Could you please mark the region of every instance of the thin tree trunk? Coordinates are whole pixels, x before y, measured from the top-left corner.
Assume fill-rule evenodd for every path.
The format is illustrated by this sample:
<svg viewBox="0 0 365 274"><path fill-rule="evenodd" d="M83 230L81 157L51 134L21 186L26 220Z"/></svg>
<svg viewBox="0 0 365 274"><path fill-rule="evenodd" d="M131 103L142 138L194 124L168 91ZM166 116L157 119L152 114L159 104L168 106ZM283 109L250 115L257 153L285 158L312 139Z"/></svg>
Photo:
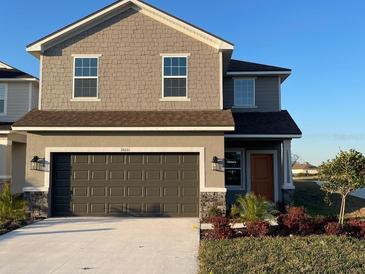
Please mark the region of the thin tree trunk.
<svg viewBox="0 0 365 274"><path fill-rule="evenodd" d="M343 197L341 194L341 202L339 214L338 219L338 223L341 224L342 217L343 207Z"/></svg>
<svg viewBox="0 0 365 274"><path fill-rule="evenodd" d="M346 205L346 196L348 195L344 195L343 198L343 207L342 211L343 209L342 218L342 226L344 222L345 211Z"/></svg>
<svg viewBox="0 0 365 274"><path fill-rule="evenodd" d="M346 203L346 195L342 195L341 202L340 216L339 221L339 222L342 226L344 222L345 209Z"/></svg>

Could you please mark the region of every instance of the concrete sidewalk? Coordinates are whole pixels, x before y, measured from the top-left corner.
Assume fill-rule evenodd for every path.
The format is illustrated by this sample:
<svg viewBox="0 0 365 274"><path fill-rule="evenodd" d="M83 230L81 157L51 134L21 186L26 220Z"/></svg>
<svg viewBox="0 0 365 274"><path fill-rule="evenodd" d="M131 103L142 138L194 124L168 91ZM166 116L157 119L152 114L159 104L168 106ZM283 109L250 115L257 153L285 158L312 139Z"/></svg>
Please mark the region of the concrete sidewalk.
<svg viewBox="0 0 365 274"><path fill-rule="evenodd" d="M123 218L103 217L99 218L89 217L55 218L45 220L0 236L0 273L32 273L36 274L49 273L147 273L196 273L198 269L197 259L199 244L199 238L198 219L192 218Z"/></svg>

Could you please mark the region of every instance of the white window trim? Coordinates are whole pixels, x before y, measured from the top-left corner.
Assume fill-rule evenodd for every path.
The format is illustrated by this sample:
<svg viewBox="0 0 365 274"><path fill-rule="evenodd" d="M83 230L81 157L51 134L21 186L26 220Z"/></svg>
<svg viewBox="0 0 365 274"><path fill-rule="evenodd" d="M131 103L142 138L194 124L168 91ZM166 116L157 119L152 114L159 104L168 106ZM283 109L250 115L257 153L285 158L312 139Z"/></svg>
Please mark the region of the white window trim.
<svg viewBox="0 0 365 274"><path fill-rule="evenodd" d="M237 190L244 191L245 189L245 181L246 167L245 169L246 164L245 153L245 149L239 148L228 148L224 150L226 151L224 152L239 152L240 154L240 168L227 168L230 169L240 169L241 171L240 185L229 185L225 184L225 187L229 190ZM226 172L226 167L225 170Z"/></svg>
<svg viewBox="0 0 365 274"><path fill-rule="evenodd" d="M188 85L189 65L189 59L190 53L185 53L187 54L159 54L162 58L161 74L162 76L162 91L160 101L190 101L188 90ZM164 59L166 58L170 58L172 57L182 57L186 58L186 65L187 63L186 70L186 76L165 76L164 73ZM164 94L164 79L166 78L177 78L186 79L186 96L179 96L175 97L169 96L165 97Z"/></svg>
<svg viewBox="0 0 365 274"><path fill-rule="evenodd" d="M6 116L7 114L7 110L8 94L8 84L6 83L0 83L0 85L4 85L5 89L4 87L5 91L4 96L4 112L2 113L0 113L0 116Z"/></svg>
<svg viewBox="0 0 365 274"><path fill-rule="evenodd" d="M251 78L245 77L235 77L234 79L233 77L234 84L233 82L234 90L234 99L233 108L257 108L256 103L256 78L254 77L249 77ZM253 80L253 104L251 105L240 105L236 104L236 80Z"/></svg>
<svg viewBox="0 0 365 274"><path fill-rule="evenodd" d="M99 66L101 54L72 54L73 60L73 68L72 75L73 79L72 96L70 101L75 102L81 101L84 102L98 102L102 100L99 97L99 72L100 64ZM75 62L76 58L97 58L97 76L75 76ZM97 81L96 93L96 97L75 97L75 79L96 79Z"/></svg>

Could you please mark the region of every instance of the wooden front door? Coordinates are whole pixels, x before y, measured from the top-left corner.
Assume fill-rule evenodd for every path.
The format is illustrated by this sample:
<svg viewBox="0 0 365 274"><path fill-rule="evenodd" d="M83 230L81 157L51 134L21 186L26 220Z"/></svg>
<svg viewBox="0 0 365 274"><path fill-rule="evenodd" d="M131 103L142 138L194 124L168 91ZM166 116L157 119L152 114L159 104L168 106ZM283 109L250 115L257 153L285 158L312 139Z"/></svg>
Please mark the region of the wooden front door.
<svg viewBox="0 0 365 274"><path fill-rule="evenodd" d="M273 162L273 154L251 154L251 191L258 195L262 196L269 200L274 201L274 185Z"/></svg>

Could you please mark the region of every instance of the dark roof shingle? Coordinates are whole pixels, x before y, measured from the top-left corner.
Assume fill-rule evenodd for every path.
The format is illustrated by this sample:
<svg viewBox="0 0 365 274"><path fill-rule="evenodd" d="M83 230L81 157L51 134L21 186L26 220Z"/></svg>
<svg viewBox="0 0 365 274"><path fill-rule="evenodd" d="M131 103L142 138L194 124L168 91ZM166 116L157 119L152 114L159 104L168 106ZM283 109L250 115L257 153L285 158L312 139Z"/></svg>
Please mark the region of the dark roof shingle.
<svg viewBox="0 0 365 274"><path fill-rule="evenodd" d="M191 127L200 126L198 127L219 126L234 126L232 114L230 110L204 111L47 111L33 110L27 114L13 125L15 127L182 127L186 126Z"/></svg>
<svg viewBox="0 0 365 274"><path fill-rule="evenodd" d="M273 135L299 135L303 134L290 115L286 110L275 112L234 112L233 115L235 123L235 132L227 132L227 134L245 134L266 135L264 134Z"/></svg>
<svg viewBox="0 0 365 274"><path fill-rule="evenodd" d="M230 64L228 70L228 72L245 72L266 71L285 72L289 72L292 70L291 69L280 67L255 63L238 60L231 59Z"/></svg>

